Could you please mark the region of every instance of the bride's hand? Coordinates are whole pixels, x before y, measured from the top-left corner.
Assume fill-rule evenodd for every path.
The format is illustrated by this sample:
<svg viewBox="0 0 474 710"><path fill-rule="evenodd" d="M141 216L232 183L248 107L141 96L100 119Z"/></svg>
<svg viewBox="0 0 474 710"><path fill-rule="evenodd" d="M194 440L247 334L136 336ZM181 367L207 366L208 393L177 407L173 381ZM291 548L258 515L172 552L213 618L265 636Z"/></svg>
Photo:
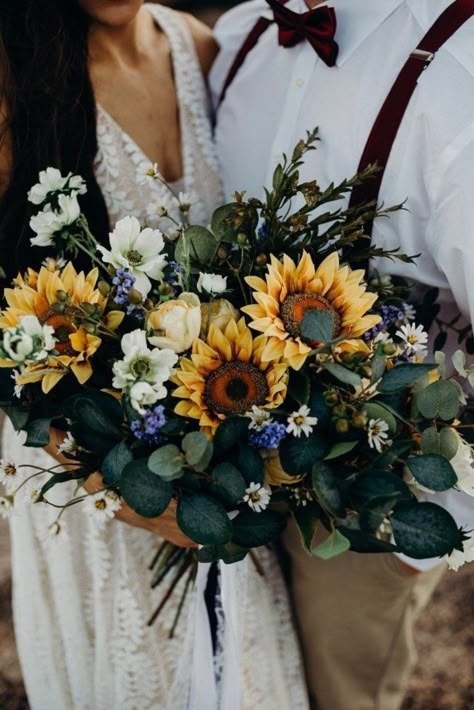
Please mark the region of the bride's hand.
<svg viewBox="0 0 474 710"><path fill-rule="evenodd" d="M122 499L122 507L115 515L116 519L129 525L150 531L179 547L198 548L198 545L182 533L176 522L176 502L173 500L165 512L159 517L150 519L141 516L134 512ZM72 460L63 456L58 449L65 437L64 432L53 428L50 432L50 442L45 450L61 464L70 464ZM95 473L89 477L83 486L89 493L93 493L103 488L103 481L100 473Z"/></svg>

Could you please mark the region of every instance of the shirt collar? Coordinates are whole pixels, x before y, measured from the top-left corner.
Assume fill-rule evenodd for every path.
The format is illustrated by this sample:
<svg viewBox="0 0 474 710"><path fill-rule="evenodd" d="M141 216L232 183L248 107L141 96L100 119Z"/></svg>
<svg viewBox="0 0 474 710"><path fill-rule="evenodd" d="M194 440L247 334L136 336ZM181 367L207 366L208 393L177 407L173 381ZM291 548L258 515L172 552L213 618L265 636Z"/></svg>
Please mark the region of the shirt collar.
<svg viewBox="0 0 474 710"><path fill-rule="evenodd" d="M353 54L358 48L399 6L403 4L406 0L363 0L362 2L354 0L326 0L321 6L328 5L336 9L338 25L336 35L336 40L339 45L339 53L336 66L342 66ZM305 12L308 8L304 0L290 0L288 7L296 12ZM264 14L267 16L271 16L271 12Z"/></svg>

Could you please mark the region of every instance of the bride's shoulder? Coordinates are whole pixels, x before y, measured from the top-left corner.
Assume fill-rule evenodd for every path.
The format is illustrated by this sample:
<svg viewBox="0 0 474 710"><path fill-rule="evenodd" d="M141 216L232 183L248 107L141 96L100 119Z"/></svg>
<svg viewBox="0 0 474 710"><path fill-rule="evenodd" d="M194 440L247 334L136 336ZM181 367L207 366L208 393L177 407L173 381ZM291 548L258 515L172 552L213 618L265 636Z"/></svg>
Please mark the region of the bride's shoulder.
<svg viewBox="0 0 474 710"><path fill-rule="evenodd" d="M203 74L207 77L210 70L217 55L218 50L218 46L211 29L205 24L189 13L179 13L188 26L194 41L196 51L201 67Z"/></svg>

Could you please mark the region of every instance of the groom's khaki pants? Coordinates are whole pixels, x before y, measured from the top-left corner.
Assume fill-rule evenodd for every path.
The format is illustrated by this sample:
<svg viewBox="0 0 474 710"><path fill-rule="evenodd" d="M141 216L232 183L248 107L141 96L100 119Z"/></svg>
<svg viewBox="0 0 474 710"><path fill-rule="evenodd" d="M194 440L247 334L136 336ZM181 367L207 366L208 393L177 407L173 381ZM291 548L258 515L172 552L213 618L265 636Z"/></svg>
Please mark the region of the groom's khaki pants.
<svg viewBox="0 0 474 710"><path fill-rule="evenodd" d="M444 563L429 571L412 576L393 554L360 554L349 552L328 561L309 556L302 548L296 526L291 525L286 532L284 541L291 558L291 582L294 605L300 633L309 688L314 708L321 710L398 710L402 702L411 671L416 661L413 633L414 624L445 570ZM327 533L318 532L315 541L322 540Z"/></svg>

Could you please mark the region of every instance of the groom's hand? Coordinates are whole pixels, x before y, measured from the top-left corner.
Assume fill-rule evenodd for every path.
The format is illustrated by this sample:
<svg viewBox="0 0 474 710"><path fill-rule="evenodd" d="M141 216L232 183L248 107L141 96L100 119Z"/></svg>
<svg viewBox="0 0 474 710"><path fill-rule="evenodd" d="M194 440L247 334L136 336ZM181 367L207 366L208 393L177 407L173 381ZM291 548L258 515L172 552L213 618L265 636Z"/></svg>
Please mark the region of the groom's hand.
<svg viewBox="0 0 474 710"><path fill-rule="evenodd" d="M178 526L176 519L176 501L172 501L166 511L159 517L150 519L139 515L132 510L122 499L122 507L115 515L116 519L129 525L150 531L179 547L198 549L198 545L184 534ZM50 432L50 442L45 450L67 469L70 468L71 459L64 456L57 450L66 436L62 431L52 428ZM94 493L104 488L101 473L95 473L88 477L84 487L88 493Z"/></svg>

